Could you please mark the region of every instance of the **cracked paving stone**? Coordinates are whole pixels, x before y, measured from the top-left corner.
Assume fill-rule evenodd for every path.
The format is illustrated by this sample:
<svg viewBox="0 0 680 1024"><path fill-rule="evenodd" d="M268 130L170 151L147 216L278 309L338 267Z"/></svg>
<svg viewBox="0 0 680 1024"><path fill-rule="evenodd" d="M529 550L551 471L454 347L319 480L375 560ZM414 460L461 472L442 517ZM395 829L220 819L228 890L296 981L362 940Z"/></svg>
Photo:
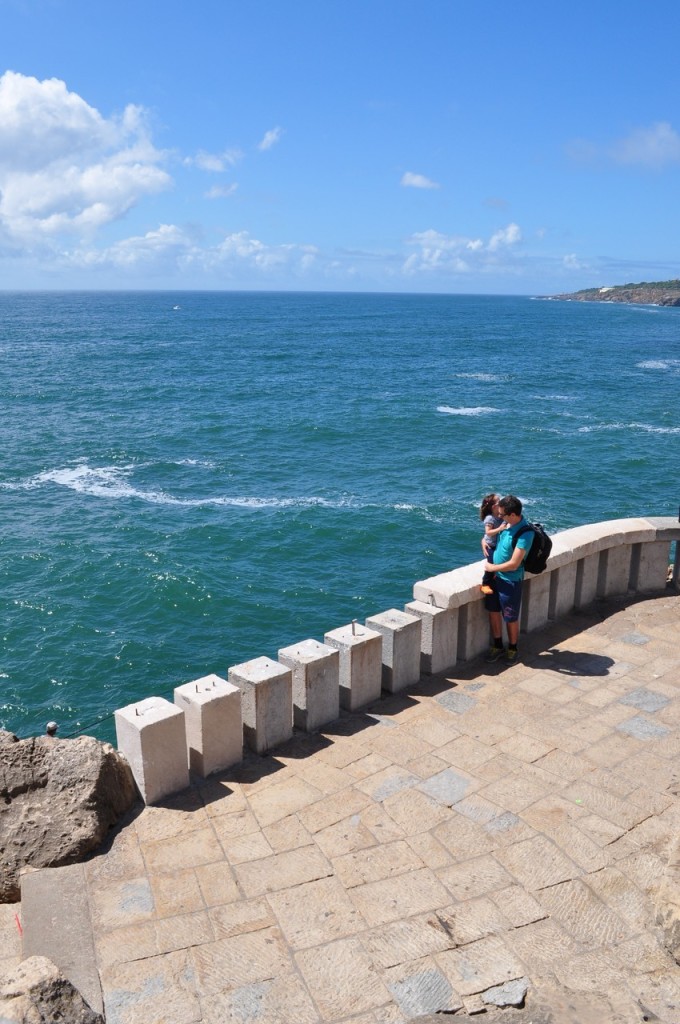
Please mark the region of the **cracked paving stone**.
<svg viewBox="0 0 680 1024"><path fill-rule="evenodd" d="M454 988L463 997L480 993L496 985L502 985L509 981L525 975L525 967L499 936L489 936L458 949L448 950L434 957L451 982Z"/></svg>
<svg viewBox="0 0 680 1024"><path fill-rule="evenodd" d="M503 985L490 988L481 994L482 1002L500 1007L511 1006L515 1006L519 1007L523 1005L528 990L529 982L527 977L514 980Z"/></svg>

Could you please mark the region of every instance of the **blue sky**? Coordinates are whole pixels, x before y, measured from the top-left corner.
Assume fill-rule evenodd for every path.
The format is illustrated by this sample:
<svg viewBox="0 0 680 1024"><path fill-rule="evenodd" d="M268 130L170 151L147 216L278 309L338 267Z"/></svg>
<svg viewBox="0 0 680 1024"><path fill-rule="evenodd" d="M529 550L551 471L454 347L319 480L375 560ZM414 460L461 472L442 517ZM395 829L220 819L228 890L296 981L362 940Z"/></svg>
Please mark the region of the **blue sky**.
<svg viewBox="0 0 680 1024"><path fill-rule="evenodd" d="M0 289L64 288L265 289L537 294L680 276L680 60L680 4L659 0L648 10L630 0L466 4L451 0L147 0L94 3L90 0L0 0Z"/></svg>

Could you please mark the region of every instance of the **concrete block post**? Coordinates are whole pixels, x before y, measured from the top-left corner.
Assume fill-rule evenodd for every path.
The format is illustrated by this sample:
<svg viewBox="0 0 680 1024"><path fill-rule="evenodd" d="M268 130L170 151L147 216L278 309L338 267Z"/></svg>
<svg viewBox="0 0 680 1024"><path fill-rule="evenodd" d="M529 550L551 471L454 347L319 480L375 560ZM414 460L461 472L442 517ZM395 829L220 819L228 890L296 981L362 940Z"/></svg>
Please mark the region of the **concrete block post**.
<svg viewBox="0 0 680 1024"><path fill-rule="evenodd" d="M549 619L559 619L571 613L575 606L576 592L577 562L570 562L551 572L550 577L551 588L550 592Z"/></svg>
<svg viewBox="0 0 680 1024"><path fill-rule="evenodd" d="M179 686L174 691L174 702L184 712L189 766L192 771L203 777L240 762L243 756L243 732L241 708L241 690L236 686L213 674Z"/></svg>
<svg viewBox="0 0 680 1024"><path fill-rule="evenodd" d="M260 657L228 669L228 681L241 689L244 737L246 744L257 753L261 754L284 742L292 736L292 675L290 669L266 657Z"/></svg>
<svg viewBox="0 0 680 1024"><path fill-rule="evenodd" d="M459 661L468 661L479 655L488 649L490 642L490 632L489 615L485 608L483 599L477 598L460 607L458 623L458 649L457 653Z"/></svg>
<svg viewBox="0 0 680 1024"><path fill-rule="evenodd" d="M522 591L521 628L523 632L531 632L547 624L549 614L550 581L551 573L546 571L542 574L534 576L527 574L524 579Z"/></svg>
<svg viewBox="0 0 680 1024"><path fill-rule="evenodd" d="M293 719L295 727L311 733L323 725L338 718L340 713L339 670L339 650L321 643L313 639L309 639L279 650L278 660L292 671Z"/></svg>
<svg viewBox="0 0 680 1024"><path fill-rule="evenodd" d="M649 591L664 590L667 580L668 568L671 562L670 543L666 540L640 544L639 559L635 584L637 591Z"/></svg>
<svg viewBox="0 0 680 1024"><path fill-rule="evenodd" d="M456 665L458 638L458 609L439 608L433 604L420 601L414 601L405 605L405 611L420 618L421 622L421 648L420 667L421 673L431 675L444 672Z"/></svg>
<svg viewBox="0 0 680 1024"><path fill-rule="evenodd" d="M339 675L340 703L343 708L352 711L380 698L382 674L382 637L380 633L356 623L352 623L324 634L324 642L339 651Z"/></svg>
<svg viewBox="0 0 680 1024"><path fill-rule="evenodd" d="M366 619L366 626L382 635L382 687L389 692L396 692L417 683L420 678L420 660L422 627L420 618L394 608Z"/></svg>
<svg viewBox="0 0 680 1024"><path fill-rule="evenodd" d="M601 552L599 569L598 590L598 597L607 597L625 595L629 589L632 550L630 545L626 543L615 547L611 547Z"/></svg>
<svg viewBox="0 0 680 1024"><path fill-rule="evenodd" d="M190 783L186 747L185 721L183 711L162 697L150 697L115 711L115 722L118 747L129 763L138 788L145 804L154 804L169 795L185 790Z"/></svg>
<svg viewBox="0 0 680 1024"><path fill-rule="evenodd" d="M596 600L598 593L598 581L599 577L600 553L596 552L588 555L579 560L577 564L575 591L575 608L580 609L586 607Z"/></svg>

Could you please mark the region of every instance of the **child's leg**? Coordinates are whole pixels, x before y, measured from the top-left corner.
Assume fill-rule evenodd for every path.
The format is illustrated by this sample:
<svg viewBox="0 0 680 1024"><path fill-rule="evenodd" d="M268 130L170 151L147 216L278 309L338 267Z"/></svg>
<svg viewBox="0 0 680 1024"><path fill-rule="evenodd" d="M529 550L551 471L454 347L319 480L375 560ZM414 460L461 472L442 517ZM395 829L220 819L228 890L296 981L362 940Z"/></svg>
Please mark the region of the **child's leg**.
<svg viewBox="0 0 680 1024"><path fill-rule="evenodd" d="M483 574L482 582L480 586L481 591L485 594L492 594L494 591L494 573L486 571Z"/></svg>

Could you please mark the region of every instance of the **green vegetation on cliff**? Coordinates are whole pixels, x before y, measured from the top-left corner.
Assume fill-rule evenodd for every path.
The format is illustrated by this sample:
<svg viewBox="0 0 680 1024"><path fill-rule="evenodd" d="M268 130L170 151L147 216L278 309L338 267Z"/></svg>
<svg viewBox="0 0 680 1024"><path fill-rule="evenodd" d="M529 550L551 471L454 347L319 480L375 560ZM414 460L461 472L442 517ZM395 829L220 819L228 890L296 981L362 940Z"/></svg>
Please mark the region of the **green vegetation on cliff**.
<svg viewBox="0 0 680 1024"><path fill-rule="evenodd" d="M669 281L632 283L621 285L600 287L585 289L572 293L551 296L556 299L575 301L591 301L651 304L667 306L680 306L680 279L667 280Z"/></svg>

